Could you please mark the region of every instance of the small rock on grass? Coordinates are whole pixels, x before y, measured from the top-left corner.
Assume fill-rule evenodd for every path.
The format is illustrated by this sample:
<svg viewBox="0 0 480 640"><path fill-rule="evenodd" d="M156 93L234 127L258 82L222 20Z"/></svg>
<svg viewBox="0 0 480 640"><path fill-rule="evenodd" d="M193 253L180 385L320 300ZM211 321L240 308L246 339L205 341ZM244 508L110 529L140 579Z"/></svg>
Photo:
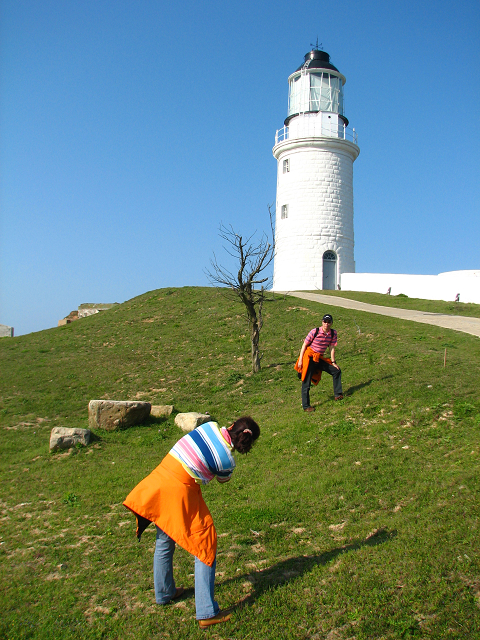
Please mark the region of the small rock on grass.
<svg viewBox="0 0 480 640"><path fill-rule="evenodd" d="M152 405L151 408L150 415L156 418L169 417L172 413L174 409L174 405Z"/></svg>
<svg viewBox="0 0 480 640"><path fill-rule="evenodd" d="M85 446L89 444L91 437L91 431L88 429L76 428L56 427L52 429L50 437L50 451L57 451L74 447L78 444Z"/></svg>
<svg viewBox="0 0 480 640"><path fill-rule="evenodd" d="M195 412L189 412L185 413L179 413L175 418L175 424L179 427L185 432L189 432L191 431L200 425L205 423L211 420L211 416L207 413L208 414L203 414Z"/></svg>

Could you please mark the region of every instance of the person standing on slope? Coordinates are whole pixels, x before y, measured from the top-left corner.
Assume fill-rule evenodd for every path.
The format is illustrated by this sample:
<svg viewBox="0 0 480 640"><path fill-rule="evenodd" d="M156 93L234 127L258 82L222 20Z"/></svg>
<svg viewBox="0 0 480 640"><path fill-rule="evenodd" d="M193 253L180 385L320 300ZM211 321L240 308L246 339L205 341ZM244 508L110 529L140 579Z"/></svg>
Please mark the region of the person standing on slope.
<svg viewBox="0 0 480 640"><path fill-rule="evenodd" d="M341 371L335 360L335 349L337 345L337 332L332 328L333 318L330 314L324 314L322 321L322 326L311 330L304 341L295 368L302 380L302 407L305 412L312 412L316 409L310 405L310 389L312 382L316 385L319 381L323 370L332 376L335 401L343 399L343 393L341 379ZM323 356L328 346L330 350L330 358Z"/></svg>

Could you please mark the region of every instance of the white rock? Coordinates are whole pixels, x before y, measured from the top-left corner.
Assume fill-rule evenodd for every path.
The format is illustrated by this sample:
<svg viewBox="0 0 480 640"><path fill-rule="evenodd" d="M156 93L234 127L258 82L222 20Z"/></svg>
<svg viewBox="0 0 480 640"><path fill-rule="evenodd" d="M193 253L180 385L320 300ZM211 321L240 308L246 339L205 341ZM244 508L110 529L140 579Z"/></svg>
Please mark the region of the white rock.
<svg viewBox="0 0 480 640"><path fill-rule="evenodd" d="M157 418L167 417L171 415L174 409L174 405L152 405L150 413L151 416Z"/></svg>
<svg viewBox="0 0 480 640"><path fill-rule="evenodd" d="M189 412L185 413L179 413L175 418L175 424L181 428L185 432L190 432L198 426L211 420L211 416L207 413L208 414L203 414L195 412Z"/></svg>
<svg viewBox="0 0 480 640"><path fill-rule="evenodd" d="M67 449L74 447L78 444L85 446L89 444L91 436L91 431L88 429L76 428L56 427L52 429L50 437L50 451L55 451L63 449Z"/></svg>

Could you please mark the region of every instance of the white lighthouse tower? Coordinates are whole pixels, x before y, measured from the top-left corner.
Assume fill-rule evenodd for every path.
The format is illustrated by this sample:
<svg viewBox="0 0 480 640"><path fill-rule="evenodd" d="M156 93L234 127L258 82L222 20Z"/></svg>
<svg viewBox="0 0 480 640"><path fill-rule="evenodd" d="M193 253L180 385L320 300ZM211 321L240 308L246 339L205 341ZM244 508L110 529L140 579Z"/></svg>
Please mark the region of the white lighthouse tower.
<svg viewBox="0 0 480 640"><path fill-rule="evenodd" d="M305 57L305 62L289 78L288 116L284 127L276 133L273 155L277 160L277 183L274 274L273 289L279 291L302 289L336 289L342 272L355 272L353 212L353 163L360 153L355 130L347 128L349 123L344 114L343 89L346 79L330 62L330 55L314 48Z"/></svg>

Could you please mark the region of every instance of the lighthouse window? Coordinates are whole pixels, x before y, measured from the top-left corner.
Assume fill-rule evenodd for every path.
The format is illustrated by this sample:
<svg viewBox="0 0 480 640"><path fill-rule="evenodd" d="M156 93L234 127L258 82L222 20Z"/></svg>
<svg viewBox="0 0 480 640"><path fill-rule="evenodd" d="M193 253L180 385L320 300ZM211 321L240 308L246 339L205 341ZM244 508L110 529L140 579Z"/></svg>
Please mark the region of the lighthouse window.
<svg viewBox="0 0 480 640"><path fill-rule="evenodd" d="M328 111L343 114L343 89L341 79L328 73L310 73L310 111Z"/></svg>
<svg viewBox="0 0 480 640"><path fill-rule="evenodd" d="M284 159L283 162L283 173L288 173L290 170L289 159Z"/></svg>
<svg viewBox="0 0 480 640"><path fill-rule="evenodd" d="M281 210L281 219L285 219L288 218L288 204L284 204L286 205L282 205Z"/></svg>

